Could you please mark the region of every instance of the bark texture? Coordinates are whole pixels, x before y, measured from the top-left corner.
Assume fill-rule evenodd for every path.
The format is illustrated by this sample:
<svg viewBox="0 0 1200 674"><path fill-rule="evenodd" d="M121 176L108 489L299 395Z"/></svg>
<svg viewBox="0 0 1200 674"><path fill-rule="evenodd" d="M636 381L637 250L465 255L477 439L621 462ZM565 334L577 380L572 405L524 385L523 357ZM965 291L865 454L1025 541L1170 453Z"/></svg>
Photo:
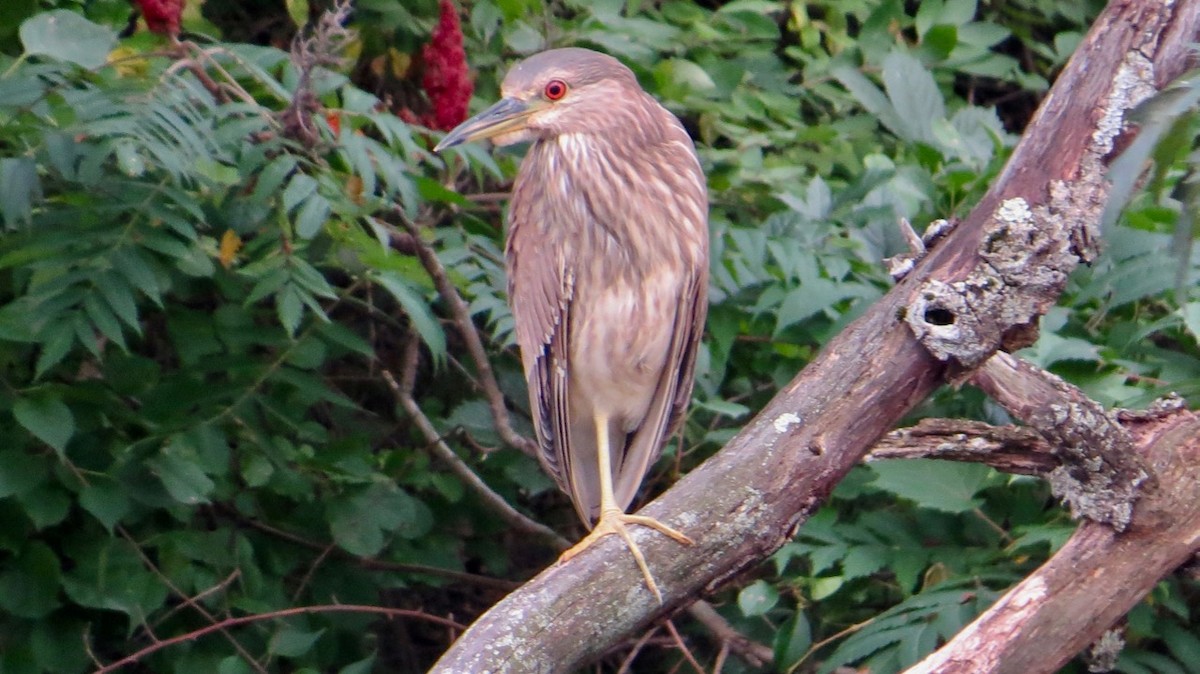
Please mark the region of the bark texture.
<svg viewBox="0 0 1200 674"><path fill-rule="evenodd" d="M1106 9L1052 89L1000 177L972 213L916 264L891 292L832 341L817 358L771 401L723 450L642 511L693 537L695 546L685 547L639 528L633 532L664 594L661 606L645 588L639 571L620 540L603 541L566 563L555 564L492 608L465 632L431 671L438 673L569 672L605 649L753 566L782 545L884 433L944 381L961 379L1001 347L1018 347L1032 341L1038 316L1055 302L1071 270L1096 256L1099 218L1107 193L1103 170L1130 109L1186 67L1187 46L1197 35L1197 2L1114 2ZM1098 528L1092 546L1118 540L1106 528ZM1074 605L1078 613L1098 609L1090 601ZM1072 640L1087 644L1098 632ZM1043 666L1028 666L1024 672L1047 671ZM1035 633L1049 637L1042 625Z"/></svg>
<svg viewBox="0 0 1200 674"><path fill-rule="evenodd" d="M1200 416L1182 409L1156 418L1124 423L1134 440L1138 456L1146 458L1156 477L1156 483L1143 491L1125 533L1095 521L1086 521L1054 557L1014 588L940 650L908 670L907 674L1023 674L1056 671L1097 638L1134 606L1165 575L1189 560L1200 546L1200 499L1195 498L1200 481Z"/></svg>
<svg viewBox="0 0 1200 674"><path fill-rule="evenodd" d="M1069 505L1073 516L1110 524L1119 531L1128 527L1140 487L1149 477L1150 473L1134 447L1132 438L1117 421L1115 414L1109 414L1101 405L1089 399L1078 389L1054 375L1036 368L1006 353L997 353L982 366L972 380L1014 416L1038 431L1054 448L1062 464L1048 475L1053 493Z"/></svg>

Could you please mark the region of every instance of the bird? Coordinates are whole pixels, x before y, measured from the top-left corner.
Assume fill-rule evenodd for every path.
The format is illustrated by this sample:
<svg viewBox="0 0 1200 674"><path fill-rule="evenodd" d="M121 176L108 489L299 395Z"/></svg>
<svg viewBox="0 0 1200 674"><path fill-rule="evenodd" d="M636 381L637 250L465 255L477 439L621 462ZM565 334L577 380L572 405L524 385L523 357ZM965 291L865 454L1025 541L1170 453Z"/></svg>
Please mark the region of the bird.
<svg viewBox="0 0 1200 674"><path fill-rule="evenodd" d="M680 120L640 86L634 72L611 55L573 46L537 53L514 65L503 78L500 100L447 133L434 151L488 138L498 146L529 142L513 184L505 248L508 296L528 389L540 463L569 497L590 533L559 558L566 561L608 535L618 534L628 546L649 590L662 603L662 594L629 530L634 525L649 527L686 546L693 539L654 518L626 513L643 479L684 417L692 395L696 358L708 308L709 243L707 182L693 142Z"/></svg>

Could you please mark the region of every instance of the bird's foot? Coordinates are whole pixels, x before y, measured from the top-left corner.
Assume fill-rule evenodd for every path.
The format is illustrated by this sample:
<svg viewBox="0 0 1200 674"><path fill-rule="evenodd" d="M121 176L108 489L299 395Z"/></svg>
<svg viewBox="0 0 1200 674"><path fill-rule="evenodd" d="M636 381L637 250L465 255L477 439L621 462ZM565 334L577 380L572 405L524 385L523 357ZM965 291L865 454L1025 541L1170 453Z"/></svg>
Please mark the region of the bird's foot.
<svg viewBox="0 0 1200 674"><path fill-rule="evenodd" d="M608 535L617 534L625 541L645 579L646 584L661 604L662 596L642 553L630 534L627 525L642 525L656 530L683 545L690 545L694 543L689 537L653 518L644 516L626 514L618 510L614 509L602 512L600 520L589 534L578 543L560 556L560 561L567 561Z"/></svg>

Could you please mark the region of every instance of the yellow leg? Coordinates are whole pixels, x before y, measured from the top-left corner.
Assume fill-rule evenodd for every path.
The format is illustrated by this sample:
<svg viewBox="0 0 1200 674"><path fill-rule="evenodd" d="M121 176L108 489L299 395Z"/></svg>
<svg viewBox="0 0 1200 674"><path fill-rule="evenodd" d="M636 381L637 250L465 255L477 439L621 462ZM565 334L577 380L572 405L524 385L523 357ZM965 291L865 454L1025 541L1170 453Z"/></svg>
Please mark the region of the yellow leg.
<svg viewBox="0 0 1200 674"><path fill-rule="evenodd" d="M682 544L690 545L694 542L682 533L650 517L625 514L617 504L613 488L607 418L597 413L595 419L601 499L599 520L591 532L577 544L562 554L560 560L567 561L607 535L617 534L625 541L645 579L647 585L661 604L662 595L650 572L644 556L628 531L627 525L635 524L650 527Z"/></svg>

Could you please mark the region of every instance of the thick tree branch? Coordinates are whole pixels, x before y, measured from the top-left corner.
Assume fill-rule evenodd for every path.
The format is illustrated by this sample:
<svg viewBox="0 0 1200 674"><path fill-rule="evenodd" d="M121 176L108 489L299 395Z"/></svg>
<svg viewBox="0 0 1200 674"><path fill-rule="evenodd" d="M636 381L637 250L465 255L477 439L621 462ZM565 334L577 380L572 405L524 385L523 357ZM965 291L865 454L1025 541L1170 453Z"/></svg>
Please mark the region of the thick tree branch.
<svg viewBox="0 0 1200 674"><path fill-rule="evenodd" d="M940 650L909 670L907 674L1027 674L1055 671L1103 633L1138 602L1165 575L1189 560L1200 546L1200 499L1195 498L1200 479L1200 415L1179 409L1175 414L1125 424L1134 438L1137 453L1151 464L1158 482L1143 491L1124 534L1105 524L1087 520L1052 559L1014 588Z"/></svg>
<svg viewBox="0 0 1200 674"><path fill-rule="evenodd" d="M683 547L650 532L634 531L664 595L662 606L644 589L639 573L618 540L602 541L566 563L555 564L481 617L441 659L432 672L567 672L697 595L713 590L778 549L824 500L839 480L889 428L949 377L960 377L1002 347L1029 343L1037 316L1054 303L1072 269L1096 255L1096 223L1107 194L1103 165L1132 105L1183 69L1185 52L1175 41L1191 42L1198 31L1195 3L1114 3L1105 11L1047 97L1006 168L972 213L908 273L889 294L840 334L722 450L643 511L689 534L696 545Z"/></svg>

